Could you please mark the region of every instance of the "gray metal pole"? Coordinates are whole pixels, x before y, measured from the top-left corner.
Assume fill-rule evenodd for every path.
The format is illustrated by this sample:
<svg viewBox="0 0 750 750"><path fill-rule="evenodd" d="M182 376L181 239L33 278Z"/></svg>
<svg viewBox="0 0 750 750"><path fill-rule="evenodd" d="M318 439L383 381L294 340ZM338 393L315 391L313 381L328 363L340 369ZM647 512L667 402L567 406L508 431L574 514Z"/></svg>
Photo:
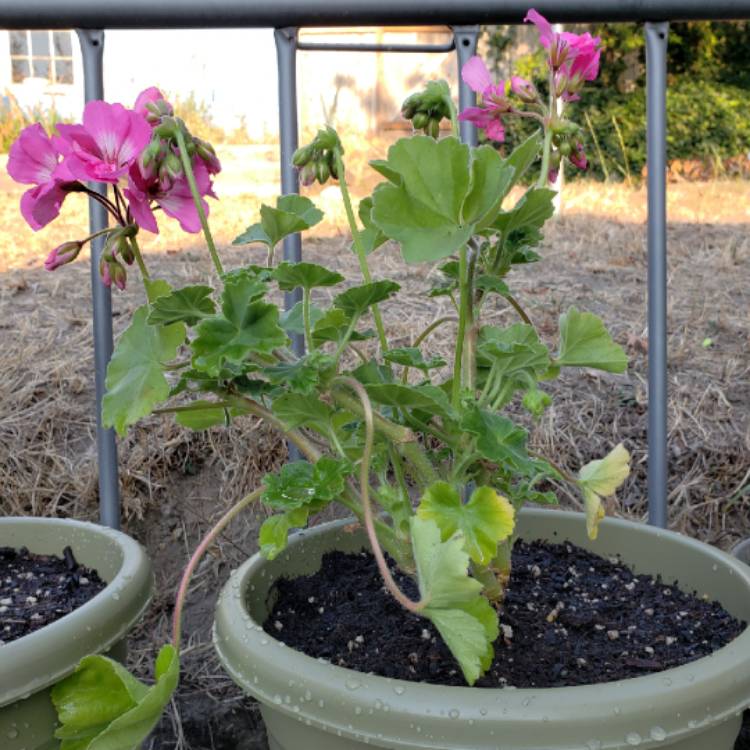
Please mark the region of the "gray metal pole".
<svg viewBox="0 0 750 750"><path fill-rule="evenodd" d="M479 26L454 26L453 30L458 62L459 112L476 104L476 95L463 80L461 76L461 71L466 62L476 53L479 30ZM471 146L476 146L478 135L476 127L472 123L466 122L459 123L461 140Z"/></svg>
<svg viewBox="0 0 750 750"><path fill-rule="evenodd" d="M277 52L280 150L281 188L284 195L299 192L299 179L297 170L292 163L292 157L298 146L298 123L296 73L296 57L297 29L293 28L275 29L274 33ZM299 262L302 257L300 233L285 237L283 244L284 259L291 262ZM285 309L289 309L302 299L301 288L285 294ZM292 343L292 350L299 355L304 354L304 338L300 335L294 335Z"/></svg>
<svg viewBox="0 0 750 750"><path fill-rule="evenodd" d="M91 259L90 263L92 295L95 378L95 398L100 510L100 523L113 528L120 528L120 504L116 442L113 429L104 429L101 422L101 404L105 389L106 369L113 350L111 303L110 290L102 284L99 274L99 260L104 244L104 236L91 241ZM77 32L81 46L83 63L85 96L86 101L103 98L103 66L104 32L100 30L79 30ZM92 233L107 226L108 216L104 206L89 198L90 229ZM100 183L90 183L89 188L106 195L106 186Z"/></svg>
<svg viewBox="0 0 750 750"><path fill-rule="evenodd" d="M666 91L668 22L645 24L647 76L647 145L648 167L648 381L648 477L649 523L664 528L668 523L668 465L667 442L668 436L667 413L668 396L667 375L667 248L666 225Z"/></svg>
<svg viewBox="0 0 750 750"><path fill-rule="evenodd" d="M292 163L292 157L298 146L298 123L296 73L297 28L282 28L273 30L277 53L279 123L281 186L283 195L299 192L299 174ZM298 232L283 239L283 253L285 261L298 262L302 260L301 236ZM302 290L298 288L285 294L285 309L290 310L302 297ZM305 350L304 338L300 335L292 335L292 350L299 356L303 355ZM288 454L290 462L301 458L299 451L295 445L288 443Z"/></svg>

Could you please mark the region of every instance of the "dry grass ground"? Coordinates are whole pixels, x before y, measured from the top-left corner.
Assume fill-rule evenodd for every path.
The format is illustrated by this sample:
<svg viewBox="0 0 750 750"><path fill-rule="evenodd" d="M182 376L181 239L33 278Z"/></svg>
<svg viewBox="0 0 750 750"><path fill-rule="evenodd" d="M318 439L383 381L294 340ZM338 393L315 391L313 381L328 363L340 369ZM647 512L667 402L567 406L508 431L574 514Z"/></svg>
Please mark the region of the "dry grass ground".
<svg viewBox="0 0 750 750"><path fill-rule="evenodd" d="M671 185L669 244L669 344L670 506L672 527L726 548L750 532L750 286L750 187L746 182ZM85 230L83 204L68 212L63 222L34 236L16 219L19 190L1 183L0 214L0 514L49 514L94 518L98 509L95 467L89 273L85 260L51 274L39 267L48 248ZM566 189L563 215L551 223L542 252L545 262L518 272L512 282L539 330L552 341L560 312L573 304L600 314L632 358L624 377L597 373L569 374L554 385L555 404L532 430L534 445L573 469L624 441L633 454L635 471L610 511L643 519L646 491L646 270L644 193L617 186L577 183ZM228 429L190 434L166 418L153 418L136 427L119 445L125 528L146 544L156 564L160 586L149 617L137 632L131 660L146 673L157 645L167 638L176 578L192 547L222 510L285 458L281 438L250 419ZM155 750L174 748L256 750L264 747L257 714L216 666L210 645L211 612L216 592L234 565L256 549L255 534L262 511L252 510L232 527L199 569L187 614L190 639L184 658L186 676L175 706L152 745ZM395 277L404 290L384 314L395 345L404 345L447 308L418 294L428 288L433 270L405 266L391 247L374 258L374 274ZM204 253L171 230L146 245L152 271L178 285L198 281L210 274ZM251 195L236 193L229 182L213 212L228 267L259 258L252 251L227 248L235 233L253 220L260 200L267 200L273 190ZM330 212L327 222L305 247L307 257L335 266L352 280L358 275L338 213ZM134 282L131 291L113 296L116 332L142 298ZM258 155L252 170L267 176L275 166L275 154ZM512 320L512 311L498 302L489 314L498 321ZM327 187L318 198L324 209L334 205L333 189ZM562 494L561 503L575 507L578 499ZM435 335L433 345L445 348L445 336Z"/></svg>

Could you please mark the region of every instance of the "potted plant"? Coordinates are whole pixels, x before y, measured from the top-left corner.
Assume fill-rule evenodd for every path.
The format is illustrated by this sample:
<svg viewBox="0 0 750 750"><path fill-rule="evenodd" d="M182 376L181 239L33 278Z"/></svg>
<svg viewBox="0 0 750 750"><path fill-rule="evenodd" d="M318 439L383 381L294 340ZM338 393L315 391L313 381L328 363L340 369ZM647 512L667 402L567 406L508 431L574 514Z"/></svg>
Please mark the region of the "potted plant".
<svg viewBox="0 0 750 750"><path fill-rule="evenodd" d="M76 669L91 654L107 653L120 660L125 656L125 637L144 612L151 598L152 579L150 561L139 544L123 533L93 524L69 519L0 517L0 568L3 572L0 600L0 684L0 737L3 750L47 750L60 746L53 734L58 724L50 693L53 686ZM9 638L7 633L19 618L35 625L49 623L20 637ZM20 581L26 584L18 592L16 576L7 573L17 567L14 551L26 549ZM50 554L62 559L58 567L49 561ZM94 572L102 582L96 586ZM58 610L68 613L58 619ZM89 598L88 589L95 594Z"/></svg>
<svg viewBox="0 0 750 750"><path fill-rule="evenodd" d="M227 670L242 687L261 701L273 750L387 748L626 748L631 746L729 750L750 693L748 635L739 619L750 617L750 576L733 558L678 535L604 517L602 498L613 495L629 473L629 454L621 444L573 475L527 447L527 431L509 417L511 404L538 418L551 402L543 384L568 367L623 372L627 358L595 315L572 308L563 313L553 348L544 341L508 284L513 266L537 262L542 227L553 212L551 181L563 159L586 168L579 127L559 112L599 70L599 41L588 34L559 34L533 9L526 18L538 27L549 70L545 93L521 77L495 83L479 57L463 68L464 80L482 96L482 103L458 115L446 84L436 82L404 102L403 113L421 133L399 141L371 165L384 180L355 210L347 184L343 145L334 129L326 128L293 156L304 183L337 181L363 282L343 289L344 277L318 264L276 262L280 240L317 224L323 215L307 197L283 195L234 241L264 249L265 261L226 271L209 230L206 199L220 165L210 145L192 136L156 88L142 93L133 111L100 102L87 104L83 126L63 126L49 147L48 170L26 200L26 216L39 223L52 219L75 180L97 179L113 184L113 199L102 199L113 217L100 267L104 282L125 289L129 264L137 263L149 301L136 310L110 361L102 419L121 433L145 414L170 412L184 425L199 430L249 415L262 418L283 432L304 458L288 464L230 509L198 547L186 569L177 595L172 642L158 654L155 685L148 687L119 671L109 684L115 696L104 721L87 702L86 688L114 675L106 657L92 657L53 692L67 748L135 747L153 725L177 681L182 609L192 573L206 549L235 516L257 501L274 511L259 530L260 552L236 572L222 593L215 624L215 645ZM449 298L457 314L436 320L404 347L390 343L380 308L398 302L399 284L372 276L368 258L390 239L408 263L436 264L441 278L429 294ZM203 231L218 281L176 289L150 276L138 244L140 230L157 231L156 207L191 231ZM512 556L520 552L545 562L520 566L530 577L523 610L536 611L537 586L551 585L557 600L540 619L554 630L550 637L507 624L517 602ZM497 659L543 658L557 651L570 655L592 684L583 684L562 665L524 689L498 674ZM503 159L491 141L473 149L457 139L458 119L470 120L497 143L509 116L537 121L540 130ZM697 622L713 631L709 641L696 626L673 636L643 625L654 641L638 641L638 624L657 612L645 602L659 595L659 623ZM557 483L568 483L582 494L586 515L521 508L555 503ZM288 536L333 502L343 506L353 518ZM451 362L429 353L430 336L444 334L451 323L456 331ZM268 299L271 291L301 290L301 302L284 314ZM519 321L504 327L489 324L486 315L498 302L512 310ZM77 257L82 241L53 250L47 265L54 268ZM343 630L342 604L371 612L350 631ZM541 156L539 175L511 207L503 203L534 171ZM665 661L665 671L618 643L622 639ZM403 658L387 660L395 635L407 643ZM288 346L295 335L305 340L305 354L296 357ZM588 627L590 652L577 651L578 637ZM439 138L443 118L450 120L453 136ZM601 650L615 656L590 671ZM383 621L390 624L383 642L374 641ZM321 289L334 293L331 304L321 305ZM299 650L291 649L292 631L302 634ZM314 584L327 604L304 592ZM593 590L578 589L593 570ZM732 613L698 597L718 598ZM528 634L527 648L508 650ZM528 549L514 542L541 539ZM567 556L586 562L580 571Z"/></svg>

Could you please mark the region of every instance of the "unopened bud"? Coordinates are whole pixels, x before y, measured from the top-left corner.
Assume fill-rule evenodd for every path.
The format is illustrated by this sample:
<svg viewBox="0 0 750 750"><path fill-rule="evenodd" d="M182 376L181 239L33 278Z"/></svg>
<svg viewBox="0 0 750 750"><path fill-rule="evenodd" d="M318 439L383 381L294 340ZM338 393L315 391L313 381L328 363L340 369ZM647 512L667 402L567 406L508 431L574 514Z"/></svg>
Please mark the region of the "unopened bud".
<svg viewBox="0 0 750 750"><path fill-rule="evenodd" d="M147 110L146 119L149 124L155 125L162 121L162 117L171 117L174 113L173 106L163 99L146 102L145 109Z"/></svg>
<svg viewBox="0 0 750 750"><path fill-rule="evenodd" d="M321 185L326 183L330 176L330 170L326 161L322 159L315 163L315 176L317 180Z"/></svg>
<svg viewBox="0 0 750 750"><path fill-rule="evenodd" d="M125 289L127 281L127 273L125 267L114 258L108 265L111 281L116 287L122 291Z"/></svg>
<svg viewBox="0 0 750 750"><path fill-rule="evenodd" d="M313 142L315 148L322 151L338 148L343 153L340 141L336 131L332 127L327 127L318 132Z"/></svg>
<svg viewBox="0 0 750 750"><path fill-rule="evenodd" d="M572 151L572 147L569 141L562 141L559 146L559 151L562 157L569 157Z"/></svg>
<svg viewBox="0 0 750 750"><path fill-rule="evenodd" d="M183 172L182 164L180 159L174 152L168 153L163 162L162 167L164 169L171 179L175 180L182 176Z"/></svg>
<svg viewBox="0 0 750 750"><path fill-rule="evenodd" d="M159 125L154 130L154 134L165 139L171 140L175 139L179 126L177 120L171 116L169 117L163 117Z"/></svg>
<svg viewBox="0 0 750 750"><path fill-rule="evenodd" d="M44 266L46 270L51 271L59 267L75 260L83 246L83 243L79 241L69 241L63 243L52 250L45 261Z"/></svg>
<svg viewBox="0 0 750 750"><path fill-rule="evenodd" d="M151 141L151 142L142 153L141 158L141 163L144 167L148 167L158 157L162 147L161 140L156 139Z"/></svg>
<svg viewBox="0 0 750 750"><path fill-rule="evenodd" d="M127 265L132 265L135 260L135 256L129 241L125 236L121 235L116 242L116 254L118 254Z"/></svg>
<svg viewBox="0 0 750 750"><path fill-rule="evenodd" d="M300 171L299 175L300 181L303 186L308 187L314 183L316 178L314 165L312 162L305 165Z"/></svg>
<svg viewBox="0 0 750 750"><path fill-rule="evenodd" d="M293 155L292 160L293 165L300 168L308 164L311 160L313 156L313 144L309 144L297 149Z"/></svg>
<svg viewBox="0 0 750 750"><path fill-rule="evenodd" d="M427 127L430 120L429 115L425 112L419 112L413 117L412 122L414 129L419 130Z"/></svg>
<svg viewBox="0 0 750 750"><path fill-rule="evenodd" d="M440 129L440 119L431 119L426 130L428 135L435 139L439 139Z"/></svg>
<svg viewBox="0 0 750 750"><path fill-rule="evenodd" d="M402 103L401 113L404 118L408 120L412 119L418 110L418 102L416 97L412 95L404 101L403 105Z"/></svg>

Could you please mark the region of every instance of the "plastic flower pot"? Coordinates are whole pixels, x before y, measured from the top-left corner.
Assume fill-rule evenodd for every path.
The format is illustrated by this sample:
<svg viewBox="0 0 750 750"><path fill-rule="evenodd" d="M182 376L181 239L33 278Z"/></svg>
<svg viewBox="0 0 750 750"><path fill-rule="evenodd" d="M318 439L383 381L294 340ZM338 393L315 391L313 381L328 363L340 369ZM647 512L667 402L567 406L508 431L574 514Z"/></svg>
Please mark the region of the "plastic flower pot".
<svg viewBox="0 0 750 750"><path fill-rule="evenodd" d="M750 629L711 656L660 673L619 682L551 689L495 689L439 686L388 679L344 669L293 651L260 629L272 603L273 584L278 578L310 574L319 567L322 554L332 549L355 551L367 546L364 534L341 521L296 534L286 553L269 562L256 554L234 573L220 596L214 628L214 642L222 663L235 682L260 702L272 750L359 750L367 746L398 749L540 750L625 750L632 747L683 750L732 750L740 727L742 710L750 704ZM605 556L619 555L639 573L661 574L665 582L679 581L681 587L719 600L733 616L750 621L750 570L736 559L714 548L677 534L621 520L604 520L597 541L588 540L583 519L576 513L527 509L520 516L520 534L528 539L567 540Z"/></svg>
<svg viewBox="0 0 750 750"><path fill-rule="evenodd" d="M733 555L744 563L750 566L750 539L745 539L738 543L732 550Z"/></svg>
<svg viewBox="0 0 750 750"><path fill-rule="evenodd" d="M151 597L152 575L150 562L141 546L126 534L93 524L62 519L20 518L0 518L0 546L19 548L24 546L34 553L62 555L63 548L69 545L80 564L97 570L108 586L85 604L52 624L0 647L0 749L5 750L54 750L61 744L54 737L56 714L50 698L50 687L73 671L80 659L89 654L109 652L115 658L124 656L124 637L145 611Z"/></svg>

